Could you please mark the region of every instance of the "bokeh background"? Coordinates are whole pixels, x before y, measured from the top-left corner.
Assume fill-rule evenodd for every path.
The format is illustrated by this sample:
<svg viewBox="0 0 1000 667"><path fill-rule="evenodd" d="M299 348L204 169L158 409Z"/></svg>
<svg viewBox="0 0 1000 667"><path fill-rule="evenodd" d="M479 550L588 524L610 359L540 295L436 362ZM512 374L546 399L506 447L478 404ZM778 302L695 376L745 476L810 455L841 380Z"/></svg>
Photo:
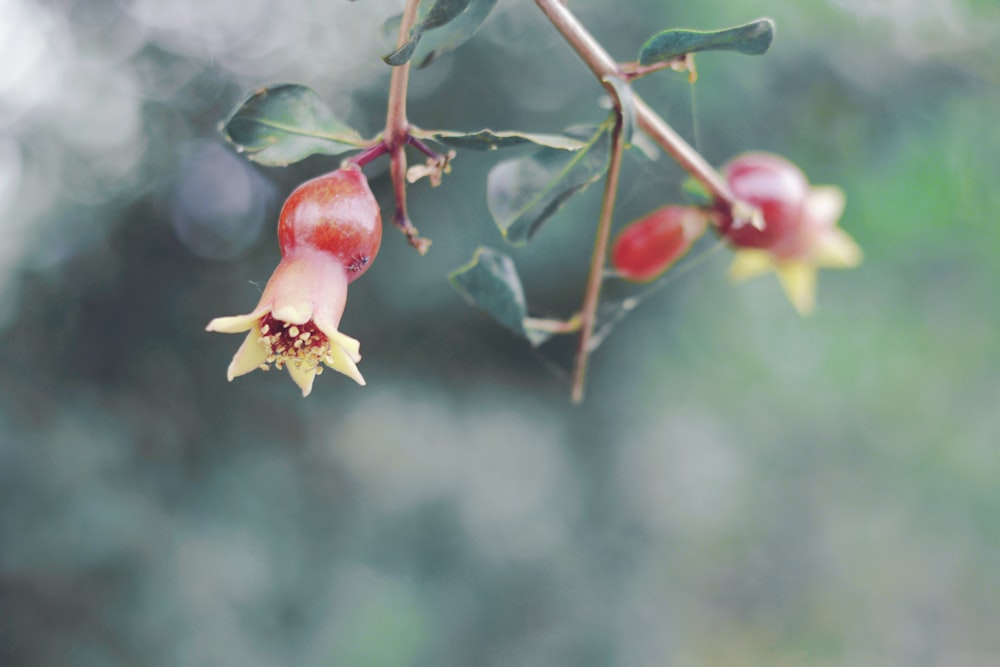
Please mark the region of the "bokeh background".
<svg viewBox="0 0 1000 667"><path fill-rule="evenodd" d="M558 342L535 352L465 304L444 278L481 244L504 248L485 208L485 174L500 155L461 152L442 188L412 187L412 218L435 245L422 259L390 227L374 268L352 287L343 329L363 342L366 389L327 373L306 401L284 375L256 373L227 385L224 370L240 338L204 333L209 318L248 311L279 257L272 231L281 202L298 182L335 167L337 159L315 157L285 170L254 167L221 142L215 125L241 96L264 84L291 80L312 86L368 137L381 127L389 76L378 26L401 2L305 0L0 0L0 664L7 666L356 666L675 665L984 666L1000 664L1000 187L1000 9L993 0L866 0L570 3L596 35L623 61L657 28L719 28L771 15L779 33L767 57L701 54L695 87L676 74L639 81L639 91L716 165L749 148L776 151L798 162L816 183L839 183L849 195L843 224L867 252L859 270L822 273L815 316L798 318L771 277L734 287L725 281L726 253L699 245L700 260L620 322L594 357L587 401L571 406L565 374L571 345ZM480 34L459 51L413 76L411 119L425 127L549 131L602 118L600 89L529 1L503 0ZM537 312L567 317L580 301L599 195L596 187L571 203L529 247L512 251ZM684 175L668 161L628 157L618 223L677 198ZM368 168L378 198L391 207L385 164ZM627 285L608 283L609 305L636 293Z"/></svg>

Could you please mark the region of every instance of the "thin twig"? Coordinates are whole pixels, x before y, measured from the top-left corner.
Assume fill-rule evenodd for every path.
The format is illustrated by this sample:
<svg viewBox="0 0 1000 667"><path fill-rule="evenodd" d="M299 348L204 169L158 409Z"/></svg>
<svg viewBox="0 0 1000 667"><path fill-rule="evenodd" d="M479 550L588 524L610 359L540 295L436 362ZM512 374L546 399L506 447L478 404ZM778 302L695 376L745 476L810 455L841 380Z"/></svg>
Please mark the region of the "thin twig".
<svg viewBox="0 0 1000 667"><path fill-rule="evenodd" d="M591 350L591 339L596 321L596 315L603 278L605 262L610 235L624 147L622 106L620 100L613 95L616 113L616 117L611 136L611 151L602 202L589 273L580 314L581 327L572 375L571 396L573 402L578 403L583 401L588 363Z"/></svg>
<svg viewBox="0 0 1000 667"><path fill-rule="evenodd" d="M410 128L406 112L406 107L410 62L393 68L391 76L386 118L386 127L383 139L391 157L390 175L392 180L396 205L396 210L393 218L394 222L406 236L409 243L421 253L425 253L430 244L429 240L420 238L417 230L408 217L406 199L406 177L407 167L405 150L410 134ZM408 40L411 29L415 23L419 0L407 0L400 25L397 41L397 48L402 47Z"/></svg>

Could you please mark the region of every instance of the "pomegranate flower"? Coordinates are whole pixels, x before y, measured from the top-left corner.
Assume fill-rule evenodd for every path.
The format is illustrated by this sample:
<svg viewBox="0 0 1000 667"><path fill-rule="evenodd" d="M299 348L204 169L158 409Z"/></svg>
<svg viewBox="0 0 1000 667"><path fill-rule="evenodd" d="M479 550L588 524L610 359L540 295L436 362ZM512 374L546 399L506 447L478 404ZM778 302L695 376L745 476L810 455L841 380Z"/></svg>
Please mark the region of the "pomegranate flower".
<svg viewBox="0 0 1000 667"><path fill-rule="evenodd" d="M743 281L771 271L775 272L788 298L800 314L809 314L814 309L818 268L854 268L862 260L862 251L856 243L838 224L846 201L842 190L833 186L810 186L805 177L793 164L778 156L765 153L748 153L732 160L723 170L736 196L761 209L764 219L764 228L759 230L747 225L736 227L729 218L724 218L719 231L736 251L728 276L735 281Z"/></svg>
<svg viewBox="0 0 1000 667"><path fill-rule="evenodd" d="M322 251L303 249L282 259L266 286L257 306L250 314L216 318L208 324L207 331L226 333L249 332L230 364L227 373L229 380L257 369L285 368L306 397L311 391L315 376L322 373L324 364L364 385L364 380L356 365L361 360L358 341L340 332L338 328L346 303L348 279L346 269L337 259Z"/></svg>
<svg viewBox="0 0 1000 667"><path fill-rule="evenodd" d="M325 365L365 385L356 364L360 361L359 342L338 330L346 304L348 284L365 272L378 251L381 238L380 211L363 174L357 167L346 167L302 184L290 195L281 212L278 229L282 258L267 284L255 309L248 314L214 319L207 326L208 331L226 333L249 332L229 366L227 374L229 380L257 369L285 368L306 397L311 392L315 376L321 374Z"/></svg>
<svg viewBox="0 0 1000 667"><path fill-rule="evenodd" d="M805 315L814 310L818 268L840 269L853 268L861 263L862 251L855 241L837 224L843 210L845 199L842 190L833 186L817 186L812 188L805 202L802 238L793 252L775 253L761 249L741 249L737 251L729 270L729 277L735 281L747 280L770 271L775 272L786 295L799 313Z"/></svg>

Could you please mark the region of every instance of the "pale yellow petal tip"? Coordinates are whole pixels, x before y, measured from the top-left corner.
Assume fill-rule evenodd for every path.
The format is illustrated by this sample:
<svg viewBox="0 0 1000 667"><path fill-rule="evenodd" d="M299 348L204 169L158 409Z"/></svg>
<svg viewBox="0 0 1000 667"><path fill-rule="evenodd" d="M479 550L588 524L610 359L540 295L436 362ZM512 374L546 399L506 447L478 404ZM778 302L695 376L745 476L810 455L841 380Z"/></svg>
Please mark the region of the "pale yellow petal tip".
<svg viewBox="0 0 1000 667"><path fill-rule="evenodd" d="M827 268L844 269L853 268L859 265L863 259L863 251L850 235L838 227L831 230L822 237L815 247L813 260L816 266Z"/></svg>
<svg viewBox="0 0 1000 667"><path fill-rule="evenodd" d="M348 351L338 347L334 347L325 362L328 366L336 371L349 377L361 386L365 386L366 383L356 364L360 359L359 354L356 358L351 356Z"/></svg>
<svg viewBox="0 0 1000 667"><path fill-rule="evenodd" d="M799 314L803 316L809 316L814 310L817 278L815 266L802 262L790 262L776 267L776 271L783 289L786 295Z"/></svg>
<svg viewBox="0 0 1000 667"><path fill-rule="evenodd" d="M360 341L336 330L331 331L324 331L334 347L341 350L355 362L359 362L361 358L360 351Z"/></svg>
<svg viewBox="0 0 1000 667"><path fill-rule="evenodd" d="M307 303L293 303L282 304L272 310L272 315L276 320L293 324L303 324L309 321L313 315L313 308L311 304Z"/></svg>
<svg viewBox="0 0 1000 667"><path fill-rule="evenodd" d="M259 318L259 314L254 313L244 315L221 317L216 318L210 321L206 327L206 331L210 332L227 333L240 333L249 330Z"/></svg>
<svg viewBox="0 0 1000 667"><path fill-rule="evenodd" d="M261 340L260 328L254 325L233 358L227 370L227 377L230 382L236 377L246 374L259 368L267 362L268 350Z"/></svg>
<svg viewBox="0 0 1000 667"><path fill-rule="evenodd" d="M299 386L302 391L302 396L307 397L311 392L317 372L315 367L307 368L303 368L292 363L286 365L289 374L293 381Z"/></svg>
<svg viewBox="0 0 1000 667"><path fill-rule="evenodd" d="M728 272L729 279L734 282L742 282L763 274L774 268L774 262L770 254L762 250L750 249L736 250Z"/></svg>

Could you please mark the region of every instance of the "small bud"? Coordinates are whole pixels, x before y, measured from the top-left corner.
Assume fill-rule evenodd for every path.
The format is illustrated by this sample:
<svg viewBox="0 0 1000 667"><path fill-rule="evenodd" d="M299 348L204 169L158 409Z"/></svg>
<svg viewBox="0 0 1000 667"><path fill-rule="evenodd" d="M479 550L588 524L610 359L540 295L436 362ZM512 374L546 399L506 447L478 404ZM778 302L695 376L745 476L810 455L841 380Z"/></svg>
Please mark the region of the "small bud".
<svg viewBox="0 0 1000 667"><path fill-rule="evenodd" d="M638 282L648 282L660 276L683 256L707 228L709 213L696 207L666 206L632 222L621 231L613 243L611 251L611 263L618 274L625 279Z"/></svg>

